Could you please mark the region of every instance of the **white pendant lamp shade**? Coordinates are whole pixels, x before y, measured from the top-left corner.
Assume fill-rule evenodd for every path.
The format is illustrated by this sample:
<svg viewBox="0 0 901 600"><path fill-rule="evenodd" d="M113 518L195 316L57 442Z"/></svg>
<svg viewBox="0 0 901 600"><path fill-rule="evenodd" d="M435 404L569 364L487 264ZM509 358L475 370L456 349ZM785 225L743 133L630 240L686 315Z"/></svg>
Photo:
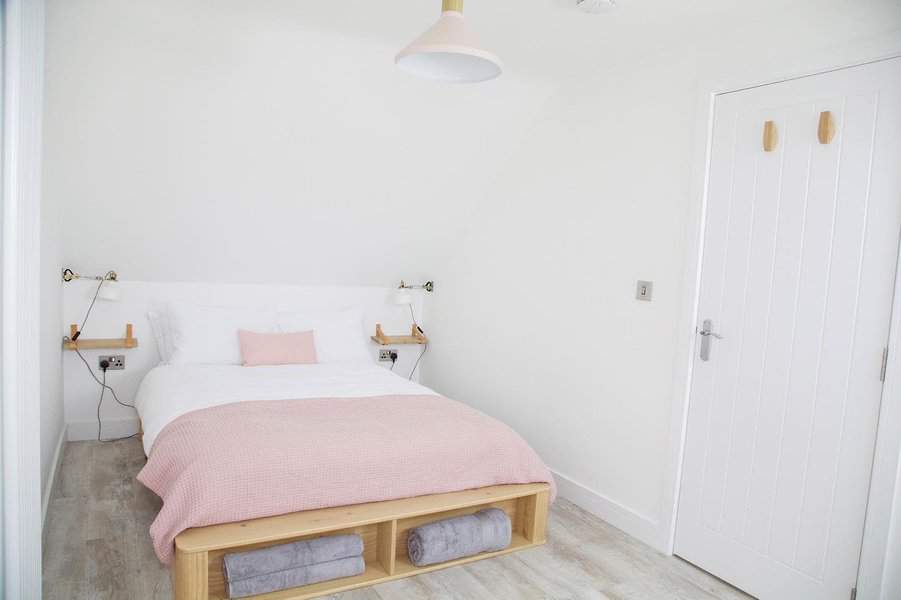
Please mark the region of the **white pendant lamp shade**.
<svg viewBox="0 0 901 600"><path fill-rule="evenodd" d="M462 11L462 0L443 0L443 10L438 22L412 43L398 54L395 61L398 66L411 73L421 77L440 81L461 83L486 81L498 77L502 71L502 63L496 55L482 48L476 35L467 27Z"/></svg>

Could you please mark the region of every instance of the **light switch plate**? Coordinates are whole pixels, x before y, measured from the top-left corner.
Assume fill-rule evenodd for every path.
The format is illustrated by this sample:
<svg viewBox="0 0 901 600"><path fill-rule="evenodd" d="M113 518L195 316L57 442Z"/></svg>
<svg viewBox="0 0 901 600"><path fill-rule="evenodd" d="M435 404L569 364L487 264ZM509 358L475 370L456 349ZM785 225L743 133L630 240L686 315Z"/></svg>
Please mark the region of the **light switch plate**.
<svg viewBox="0 0 901 600"><path fill-rule="evenodd" d="M638 280L636 288L636 299L642 301L651 301L653 293L653 282L649 281Z"/></svg>

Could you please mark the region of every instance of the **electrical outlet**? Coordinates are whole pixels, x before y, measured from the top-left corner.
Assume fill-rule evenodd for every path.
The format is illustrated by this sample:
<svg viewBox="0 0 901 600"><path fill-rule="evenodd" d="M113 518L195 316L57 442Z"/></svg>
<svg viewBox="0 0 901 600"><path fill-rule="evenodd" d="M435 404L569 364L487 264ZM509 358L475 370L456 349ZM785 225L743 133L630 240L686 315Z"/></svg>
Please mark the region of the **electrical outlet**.
<svg viewBox="0 0 901 600"><path fill-rule="evenodd" d="M109 365L106 370L125 370L125 355L100 355L98 358L98 368L102 361L107 361Z"/></svg>
<svg viewBox="0 0 901 600"><path fill-rule="evenodd" d="M397 351L393 349L379 349L379 362L392 362L396 359L397 355Z"/></svg>

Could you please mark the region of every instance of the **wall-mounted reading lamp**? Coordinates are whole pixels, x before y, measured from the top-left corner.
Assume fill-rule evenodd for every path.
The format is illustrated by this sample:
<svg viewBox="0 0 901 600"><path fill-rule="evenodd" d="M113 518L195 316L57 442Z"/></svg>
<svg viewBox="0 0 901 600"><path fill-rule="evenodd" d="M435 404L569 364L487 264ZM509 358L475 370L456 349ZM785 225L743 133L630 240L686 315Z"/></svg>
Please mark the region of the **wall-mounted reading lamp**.
<svg viewBox="0 0 901 600"><path fill-rule="evenodd" d="M402 305L406 305L409 307L414 327L420 334L424 334L424 332L415 319L413 308L413 296L406 290L417 289L422 289L429 293L434 292L434 281L428 281L422 284L417 284L411 285L402 280L399 285L395 297L395 304Z"/></svg>
<svg viewBox="0 0 901 600"><path fill-rule="evenodd" d="M422 289L430 293L434 291L434 281L428 281L423 284L415 285L411 285L406 283L402 280L399 285L397 289Z"/></svg>
<svg viewBox="0 0 901 600"><path fill-rule="evenodd" d="M95 302L98 298L109 301L117 301L120 297L120 290L116 284L118 281L118 275L114 270L110 270L103 275L91 276L82 275L69 268L65 268L62 273L62 278L64 282L70 282L74 280L93 280L99 282L96 291L80 328L71 335L70 340L73 342L78 339L87 321Z"/></svg>
<svg viewBox="0 0 901 600"><path fill-rule="evenodd" d="M430 280L422 284L409 284L401 280L396 292L394 302L398 305L407 305L413 322L411 336L385 336L380 325L376 325L376 335L371 338L380 345L399 344L422 344L422 349L410 373L409 377L410 381L417 370L421 360L428 348L429 341L424 331L416 320L413 308L414 299L408 290L419 289L431 294L434 290L434 282Z"/></svg>
<svg viewBox="0 0 901 600"><path fill-rule="evenodd" d="M407 290L416 289L422 289L429 293L434 291L434 281L428 281L423 284L415 285L408 284L402 280L399 285L395 297L395 304L402 305L410 305L411 309L411 317L413 313L412 311L413 297Z"/></svg>
<svg viewBox="0 0 901 600"><path fill-rule="evenodd" d="M82 275L73 271L71 268L65 268L62 272L62 277L63 281L68 282L79 279L84 279L100 281L118 281L118 276L116 272L112 270L108 271L105 275L99 276L90 276Z"/></svg>

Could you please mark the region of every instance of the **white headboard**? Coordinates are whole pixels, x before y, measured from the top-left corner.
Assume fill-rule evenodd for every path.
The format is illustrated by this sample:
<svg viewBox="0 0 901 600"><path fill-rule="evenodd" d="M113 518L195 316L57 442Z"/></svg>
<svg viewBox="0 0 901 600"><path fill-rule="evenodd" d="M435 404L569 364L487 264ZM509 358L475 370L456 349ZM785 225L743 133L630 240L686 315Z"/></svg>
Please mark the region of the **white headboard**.
<svg viewBox="0 0 901 600"><path fill-rule="evenodd" d="M82 354L99 375L97 356L101 354L125 354L126 370L107 372L107 381L123 402L132 403L139 384L146 373L159 363L159 356L147 317L148 311L164 306L167 302L180 301L206 306L227 307L264 307L282 311L347 307L354 306L363 310L368 331L374 332L376 323L381 323L386 334L409 333L411 319L408 306L393 304L394 289L378 287L353 287L120 281L121 298L115 303L98 299L82 335L84 339L124 337L125 323L132 323L139 346L133 349L81 350ZM63 374L65 410L70 440L96 439L96 406L100 389L74 351L64 351ZM67 334L69 323L81 323L96 288L96 281L74 281L64 285L63 313L65 328L60 333L60 339ZM134 410L120 406L107 394L103 407L104 437L128 435L137 431L138 422ZM422 348L418 346L396 346L400 356L394 370L405 377L409 374ZM414 309L418 323L423 324L424 292L415 290ZM377 359L379 346L372 343L373 361Z"/></svg>

